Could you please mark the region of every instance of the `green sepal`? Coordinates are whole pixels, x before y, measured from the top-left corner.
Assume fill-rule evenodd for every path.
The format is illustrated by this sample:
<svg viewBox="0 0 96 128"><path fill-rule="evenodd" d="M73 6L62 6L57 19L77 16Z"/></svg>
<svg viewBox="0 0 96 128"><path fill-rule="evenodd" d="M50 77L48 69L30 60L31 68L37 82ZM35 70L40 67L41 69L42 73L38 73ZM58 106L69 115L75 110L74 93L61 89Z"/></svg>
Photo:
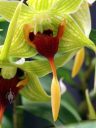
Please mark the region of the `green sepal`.
<svg viewBox="0 0 96 128"><path fill-rule="evenodd" d="M17 7L15 11L9 26L8 29L7 33L3 47L1 51L0 60L2 60L2 61L7 59L7 58L9 51L12 41L14 34L17 22L21 9L22 5L22 2L20 2Z"/></svg>
<svg viewBox="0 0 96 128"><path fill-rule="evenodd" d="M48 95L44 90L37 76L31 72L32 73L27 73L28 75L29 80L28 83L20 92L24 97L32 101L37 102L46 102L50 101L50 96L48 96Z"/></svg>
<svg viewBox="0 0 96 128"><path fill-rule="evenodd" d="M78 50L83 47L87 47L92 49L95 53L96 49L96 47L94 43L89 39L87 37L84 33L80 27L72 17L68 15L65 16L66 22L66 26L64 34L59 46L59 51L62 52L66 52L64 53L69 52L70 52Z"/></svg>
<svg viewBox="0 0 96 128"><path fill-rule="evenodd" d="M78 11L77 11L73 14L71 15L73 18L83 31L88 38L91 30L91 19L90 10L88 2L84 1L80 7Z"/></svg>
<svg viewBox="0 0 96 128"><path fill-rule="evenodd" d="M4 17L7 21L10 21L12 18L16 8L20 2L18 1L12 1L4 0L0 0L0 16ZM28 8L25 4L22 3L22 6L20 14L22 16L24 13L25 12L29 9Z"/></svg>
<svg viewBox="0 0 96 128"><path fill-rule="evenodd" d="M23 64L22 65L20 64L13 63L14 66L18 67L26 72L31 73L31 72L35 74L40 77L42 77L50 73L51 72L52 72L50 65L47 59L42 58L42 60L39 60L27 61ZM57 55L55 58L55 63L57 68L63 66L65 64L74 56L75 52L71 53L69 53L61 55Z"/></svg>

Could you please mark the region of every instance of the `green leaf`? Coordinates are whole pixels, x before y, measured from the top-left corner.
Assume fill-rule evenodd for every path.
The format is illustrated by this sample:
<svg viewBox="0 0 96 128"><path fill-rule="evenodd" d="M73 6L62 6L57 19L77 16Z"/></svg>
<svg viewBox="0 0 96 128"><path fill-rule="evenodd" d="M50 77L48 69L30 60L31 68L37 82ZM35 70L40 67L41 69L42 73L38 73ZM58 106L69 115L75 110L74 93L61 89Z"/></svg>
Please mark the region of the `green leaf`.
<svg viewBox="0 0 96 128"><path fill-rule="evenodd" d="M96 119L96 115L95 110L93 106L90 98L88 89L86 89L85 93L87 105L88 107L88 113L89 111L88 115L89 119L94 119L95 120Z"/></svg>
<svg viewBox="0 0 96 128"><path fill-rule="evenodd" d="M38 78L35 74L31 73L28 73L29 82L28 83L20 92L23 96L30 100L34 102L46 102L50 101L50 96L48 96L46 92L44 90Z"/></svg>
<svg viewBox="0 0 96 128"><path fill-rule="evenodd" d="M0 45L4 43L5 38L8 27L8 22L4 21L0 21L0 29L3 31L0 31Z"/></svg>
<svg viewBox="0 0 96 128"><path fill-rule="evenodd" d="M56 124L54 124L54 122L52 118L51 105L50 103L42 103L44 102L40 103L33 103L30 101L24 98L23 99L23 106L20 107L23 108L28 111L35 115L36 116L43 118L49 121L55 125L59 124L58 123L68 124L73 122L77 122L81 120L76 108L75 109L74 105L72 107L72 104L74 104L74 99L73 101L72 95L71 97L69 93L67 93L64 95L66 98L66 102L64 96L61 102L61 107L58 120L56 123ZM70 100L71 102L71 103L69 102Z"/></svg>
<svg viewBox="0 0 96 128"><path fill-rule="evenodd" d="M73 14L72 15L72 16L74 19L78 24L88 38L91 30L91 19L89 5L85 0L80 7L78 11L77 11Z"/></svg>
<svg viewBox="0 0 96 128"><path fill-rule="evenodd" d="M9 117L4 116L2 123L2 128L12 128L12 122L7 118Z"/></svg>
<svg viewBox="0 0 96 128"><path fill-rule="evenodd" d="M79 123L66 126L58 127L59 128L78 128L76 127L81 128L92 128L90 127L95 128L96 126L96 121L87 121Z"/></svg>
<svg viewBox="0 0 96 128"><path fill-rule="evenodd" d="M88 47L95 51L96 51L96 47L94 43L89 39L86 37L82 30L76 22L71 16L66 15L65 17L66 21L66 26L64 35L61 42L60 41L59 50L61 52L66 52L64 53L68 52L78 50L83 47Z"/></svg>
<svg viewBox="0 0 96 128"><path fill-rule="evenodd" d="M94 29L93 28L90 34L90 38L96 45L96 30Z"/></svg>
<svg viewBox="0 0 96 128"><path fill-rule="evenodd" d="M61 104L61 109L60 118L61 120L64 124L69 122L68 121L69 119L70 123L71 121L75 122L76 121L81 121L81 118L78 111L78 108L75 101L70 93L67 92L63 94ZM67 108L65 109L70 112L72 115L72 117L66 114L66 113L63 109L63 108ZM67 120L65 120L63 120L63 117L65 113L66 117L65 119L67 118ZM71 118L75 117L75 120Z"/></svg>
<svg viewBox="0 0 96 128"><path fill-rule="evenodd" d="M64 82L67 82L65 83L72 85L70 86L74 85L73 86L76 84L74 80L72 78L71 74L71 70L64 68L66 67L62 67L58 69L57 72L59 78L63 78ZM69 61L68 65L70 63ZM72 66L72 63L71 64Z"/></svg>

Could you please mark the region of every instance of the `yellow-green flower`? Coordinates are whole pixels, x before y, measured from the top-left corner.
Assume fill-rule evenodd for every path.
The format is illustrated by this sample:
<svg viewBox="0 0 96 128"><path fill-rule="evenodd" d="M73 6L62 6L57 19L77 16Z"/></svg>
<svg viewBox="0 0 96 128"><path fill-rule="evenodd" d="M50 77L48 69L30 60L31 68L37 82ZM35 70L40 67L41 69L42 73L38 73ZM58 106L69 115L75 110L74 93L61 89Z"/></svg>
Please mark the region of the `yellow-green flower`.
<svg viewBox="0 0 96 128"><path fill-rule="evenodd" d="M78 50L83 47L88 47L94 50L95 52L96 48L93 42L86 37L81 28L80 24L77 24L76 20L70 15L78 10L80 6L83 2L83 0L65 0L67 1L61 0L31 0L27 0L28 6L24 4L22 4L22 6L17 23L15 25L15 29L11 27L12 32L14 32L13 35L11 33L11 37L9 41L9 37L8 35L8 40L6 39L4 44L1 48L1 68L3 64L7 65L6 60L13 66L14 66L19 68L26 72L31 80L28 82L32 84L37 86L32 86L32 95L30 95L30 87L26 86L22 93L24 95L30 99L34 100L34 94L35 96L35 100L39 101L38 100L39 95L43 101L43 96L46 96L45 101L49 100L49 98L42 88L41 87L39 88L40 83L37 77L41 77L51 72L51 70L50 66L45 58L41 57L40 54L42 55L39 48L39 51L37 46L34 47L34 43L30 47L30 43L28 40L31 32L32 35L33 33L33 37L30 38L36 38L37 40L37 36L42 37L45 30L50 30L50 28L53 33L52 37L58 36L58 28L61 23L65 20L66 22L66 27L61 39L60 38L58 48L56 51L57 54L55 55L54 62L57 66L61 66L73 56L77 51ZM60 103L60 90L57 78L57 76L55 76L52 81L52 85L54 85L51 90L52 96L51 104L52 102L53 117L55 122L58 116ZM0 14L5 18L10 21L13 15L14 11L17 6L19 2L0 1ZM40 57L40 60L27 61L22 64L19 64L15 63L13 58L27 58L29 57L34 58L38 53ZM24 28L25 24L33 26L31 28L30 34L29 32L25 39ZM54 66L52 63L51 64L52 70ZM43 42L42 46L45 46L45 42ZM53 96L59 97L58 100ZM36 43L37 43L36 39L35 41L32 41ZM49 36L47 34L48 38L49 40ZM39 44L38 46L42 48ZM45 41L45 37L44 35L44 39ZM52 52L54 51L49 51Z"/></svg>

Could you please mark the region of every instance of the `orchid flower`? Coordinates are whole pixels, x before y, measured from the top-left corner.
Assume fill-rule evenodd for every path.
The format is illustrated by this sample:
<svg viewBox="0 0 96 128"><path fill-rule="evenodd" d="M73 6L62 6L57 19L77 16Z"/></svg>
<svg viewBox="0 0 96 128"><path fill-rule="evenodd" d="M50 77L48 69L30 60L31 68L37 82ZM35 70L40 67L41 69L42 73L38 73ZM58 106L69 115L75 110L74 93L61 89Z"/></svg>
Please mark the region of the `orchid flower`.
<svg viewBox="0 0 96 128"><path fill-rule="evenodd" d="M11 43L12 39L16 25L22 5L22 2L20 2L17 7L15 11L9 26L6 38L4 44L5 44L1 52L0 57L0 66L1 70L0 79L0 123L1 123L4 112L7 106L7 105L11 104L20 90L23 89L24 85L28 84L34 87L31 88L35 88L34 92L36 90L37 92L32 95L35 97L36 94L36 98L33 98L35 101L41 100L39 99L35 99L38 97L38 93L39 93L39 97L41 97L42 101L46 101L50 100L50 98L42 88L37 77L38 76L33 75L32 77L32 73L28 73L28 75L26 71L26 73L21 80L20 75L20 71L21 73L20 68L18 71L18 66L13 66L15 65L11 63L9 58L11 58L5 53L8 53L10 46L9 47L6 47L6 44L8 44L10 45L10 41ZM25 59L21 59L21 60L16 61L16 64L20 64L25 62ZM33 76L34 81L31 82L30 78L32 79ZM20 61L23 60L22 62ZM36 86L35 85L36 83Z"/></svg>
<svg viewBox="0 0 96 128"><path fill-rule="evenodd" d="M10 93L9 91L10 94L8 94L9 96L11 93L11 90L13 94L14 92L14 97L12 94L12 101L17 94L20 89L21 88L17 87L18 84L20 80L19 79L16 74L16 69L15 71L14 67L11 73L12 66L9 70L9 71L7 70L8 68L7 69L3 68L0 70L2 70L1 73L2 76L0 76L0 123L2 120L3 114L7 105L8 105L9 101L11 101L11 100L10 98L8 102L7 95L7 94L10 89ZM20 11L22 3L20 3L17 7L17 8L12 19L11 23L10 23L8 31L9 31L7 34L7 36L5 40L5 44L7 42L8 44L11 40L12 34L10 33L15 31L12 30L12 25L14 28L18 18L17 14L19 10ZM2 61L5 61L5 58L2 58ZM6 77L9 79L8 81L6 78ZM6 48L7 47L3 48L6 49ZM8 73L6 72L7 71L8 71ZM2 78L4 77L5 79ZM10 34L10 38L9 36ZM3 53L4 55L4 52ZM10 71L10 74L9 72Z"/></svg>
<svg viewBox="0 0 96 128"><path fill-rule="evenodd" d="M28 5L23 4L20 13L19 18L17 22L13 37L11 41L11 44L5 43L4 44L1 48L1 58L1 65L2 67L2 63L6 66L9 64L2 61L7 59L7 57L11 58L10 64L15 67L19 68L27 73L29 78L35 85L39 83L38 77L41 77L51 72L52 68L53 76L51 90L51 99L53 118L55 122L57 120L60 107L60 95L61 97L59 83L57 77L56 69L55 65L59 67L65 64L69 59L73 57L77 50L85 46L90 48L95 51L96 49L96 48L93 42L86 37L82 31L82 30L71 15L68 15L77 11L82 3L83 3L83 0L65 0L67 1L61 0L28 0L27 3ZM19 2L11 1L13 2L5 1L0 1L0 12L1 16L2 16L9 21L11 20L15 10ZM32 88L35 88L36 92L33 91L35 90L31 90L32 93L36 96L37 100L40 95L40 93L42 98L45 94L45 99L48 101L49 98L42 88L38 86ZM12 58L34 58L38 53L41 59L39 60L26 61L22 64L19 64L15 62ZM31 88L27 85L22 92L22 96L23 95L31 100L33 95L29 93ZM42 89L43 93L42 95L41 91Z"/></svg>

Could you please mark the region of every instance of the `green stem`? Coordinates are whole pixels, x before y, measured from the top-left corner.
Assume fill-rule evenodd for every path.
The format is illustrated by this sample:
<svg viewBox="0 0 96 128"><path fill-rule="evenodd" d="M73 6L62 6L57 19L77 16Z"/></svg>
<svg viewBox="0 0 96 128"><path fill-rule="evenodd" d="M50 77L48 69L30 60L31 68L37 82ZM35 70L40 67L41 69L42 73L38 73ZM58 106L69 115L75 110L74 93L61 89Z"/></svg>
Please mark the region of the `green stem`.
<svg viewBox="0 0 96 128"><path fill-rule="evenodd" d="M13 110L14 114L13 112L13 116L14 128L23 128L23 110L17 108L18 105L21 105L21 97L19 96L18 95L15 101L14 100Z"/></svg>
<svg viewBox="0 0 96 128"><path fill-rule="evenodd" d="M88 108L89 114L89 119L96 119L96 115L95 110L92 104L89 94L88 90L85 91L86 100Z"/></svg>
<svg viewBox="0 0 96 128"><path fill-rule="evenodd" d="M96 63L95 65L95 70L94 81L94 91L96 94Z"/></svg>
<svg viewBox="0 0 96 128"><path fill-rule="evenodd" d="M81 78L82 80L81 79L82 91L85 96L85 90L87 88L87 81L90 78L90 75L94 68L94 65L90 62L90 66L88 68L88 70L85 73L84 76ZM86 108L87 108L87 103L86 103L86 100L85 100L80 104L80 106L79 106L79 112L82 114L83 114L84 112L86 112ZM90 97L92 99L96 98L96 94L93 89L93 90L90 92ZM84 99L85 99L85 98Z"/></svg>
<svg viewBox="0 0 96 128"><path fill-rule="evenodd" d="M84 110L86 113L87 104L85 100L84 100L79 107L79 111L80 113L84 113ZM96 97L96 93L93 91L91 91L89 95L90 95L91 100L95 99Z"/></svg>

